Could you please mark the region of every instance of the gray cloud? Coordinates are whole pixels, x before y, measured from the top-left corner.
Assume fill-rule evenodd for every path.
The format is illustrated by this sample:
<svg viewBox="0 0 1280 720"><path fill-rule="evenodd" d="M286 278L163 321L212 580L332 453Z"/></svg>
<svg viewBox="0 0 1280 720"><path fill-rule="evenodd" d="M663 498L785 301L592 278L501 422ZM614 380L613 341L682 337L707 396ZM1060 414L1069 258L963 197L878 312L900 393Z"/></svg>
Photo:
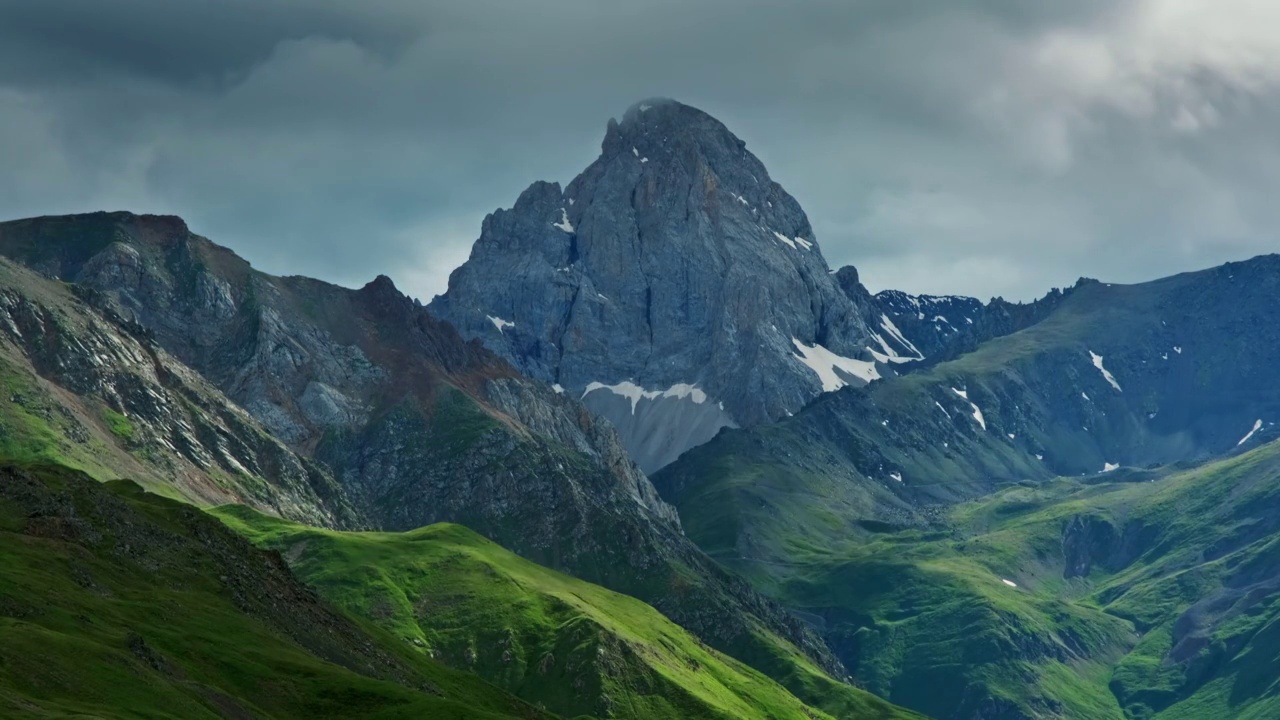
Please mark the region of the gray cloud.
<svg viewBox="0 0 1280 720"><path fill-rule="evenodd" d="M1271 199L1280 189L1280 38L1272 34L1280 9L1265 0L1134 0L1044 4L999 0L962 2L812 0L798 3L650 0L630 3L401 0L228 0L213 4L194 0L0 0L0 218L107 208L172 213L271 272L309 274L354 286L383 271L423 299L440 290L449 270L464 258L485 213L508 204L534 179L568 180L596 156L605 121L642 96L667 95L701 107L726 122L804 205L831 264L856 264L869 286L1026 299L1085 274L1125 283L1275 250L1280 211Z"/></svg>

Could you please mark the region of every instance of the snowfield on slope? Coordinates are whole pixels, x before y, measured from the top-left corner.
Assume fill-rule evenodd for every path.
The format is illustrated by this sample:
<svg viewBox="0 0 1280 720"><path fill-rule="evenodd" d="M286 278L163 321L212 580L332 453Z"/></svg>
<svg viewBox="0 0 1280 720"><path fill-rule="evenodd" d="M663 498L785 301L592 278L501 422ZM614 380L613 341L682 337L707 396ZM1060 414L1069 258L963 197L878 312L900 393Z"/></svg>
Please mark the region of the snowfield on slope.
<svg viewBox="0 0 1280 720"><path fill-rule="evenodd" d="M981 426L983 430L987 429L984 416L980 408L974 402L969 399L967 390L963 390L951 388L954 393L968 402L972 410L972 416L977 423Z"/></svg>
<svg viewBox="0 0 1280 720"><path fill-rule="evenodd" d="M505 334L505 328L511 327L515 327L515 322L508 321L496 316L488 315L487 318L496 328L500 333Z"/></svg>
<svg viewBox="0 0 1280 720"><path fill-rule="evenodd" d="M1101 373L1108 383L1118 391L1123 392L1121 387L1113 375L1104 366L1103 362L1104 358L1090 350L1088 350L1093 364Z"/></svg>
<svg viewBox="0 0 1280 720"><path fill-rule="evenodd" d="M817 375L823 386L823 392L832 392L849 384L837 371L841 371L869 383L880 378L874 362L843 357L818 344L810 346L792 336L792 343L800 354L793 356L811 369Z"/></svg>
<svg viewBox="0 0 1280 720"><path fill-rule="evenodd" d="M1241 446L1250 439L1257 431L1261 429L1263 422L1260 418L1255 422L1250 431L1237 443L1237 447Z"/></svg>
<svg viewBox="0 0 1280 720"><path fill-rule="evenodd" d="M589 394L597 390L606 390L630 400L633 414L640 399L673 398L681 399L690 398L694 404L701 404L707 401L707 396L705 392L693 385L684 383L678 383L665 390L648 390L628 380L612 385L599 382L592 382L587 385L580 399L584 399Z"/></svg>

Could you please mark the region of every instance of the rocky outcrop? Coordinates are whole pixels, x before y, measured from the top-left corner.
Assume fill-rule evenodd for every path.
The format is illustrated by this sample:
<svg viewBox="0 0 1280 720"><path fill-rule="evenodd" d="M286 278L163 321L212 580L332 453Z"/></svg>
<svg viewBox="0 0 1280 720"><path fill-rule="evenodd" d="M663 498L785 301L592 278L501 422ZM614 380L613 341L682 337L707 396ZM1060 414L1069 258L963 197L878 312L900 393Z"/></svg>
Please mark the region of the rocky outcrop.
<svg viewBox="0 0 1280 720"><path fill-rule="evenodd" d="M551 383L574 395L617 426L629 451L646 471L657 470L686 449L712 438L721 427L759 424L791 414L824 391L877 376L862 312L835 284L804 212L730 130L703 112L670 100L651 100L629 108L620 122L610 121L599 158L565 188L553 183L535 183L508 209L487 216L469 260L451 275L448 291L431 303L431 310L512 363L526 375Z"/></svg>
<svg viewBox="0 0 1280 720"><path fill-rule="evenodd" d="M298 521L338 527L362 527L368 521L351 506L341 488L322 466L296 454L268 434L254 419L159 346L144 328L117 315L95 291L77 286L67 287L0 259L0 370L10 391L0 416L0 433L7 435L9 452L59 459L96 470L103 477L126 475L201 504L243 503Z"/></svg>
<svg viewBox="0 0 1280 720"><path fill-rule="evenodd" d="M232 253L190 233L179 219L114 213L84 216L80 227L61 218L0 224L0 250L69 281L100 299L98 303L149 335L159 352L170 352L208 378L273 433L300 451L323 457L379 524L407 526L457 518L464 508L427 502L421 507L394 506L400 520L394 523L387 496L409 485L460 487L459 482L484 482L486 457L462 458L464 447L450 443L472 430L477 436L493 428L503 436L496 454L524 445L543 447L541 454L566 452L575 455L573 471L560 474L573 490L555 493L558 501L609 502L622 497L656 521L678 525L674 511L659 500L650 482L624 454L614 433L571 400L526 379L478 345L464 343L454 330L398 291L384 275L356 292L305 278L277 278L258 273ZM499 517L502 505L492 496L467 491L460 502ZM441 477L447 458L479 463L477 467L453 468L456 478ZM419 469L405 459L417 453L443 454ZM335 451L353 437L360 437L358 452ZM404 433L428 433L424 443L404 443ZM595 485L582 483L576 474L589 467ZM65 231L65 241L52 237L49 226ZM375 457L380 446L395 452L394 457ZM537 483L530 484L514 491L535 492Z"/></svg>
<svg viewBox="0 0 1280 720"><path fill-rule="evenodd" d="M855 305L863 310L866 324L872 330L873 350L877 351L877 360L893 364L899 371L907 372L955 358L974 350L982 343L1029 327L1048 317L1077 286L1095 281L1082 279L1076 286L1065 291L1055 288L1039 300L1029 303L1011 303L998 296L984 305L978 298L962 296L913 295L897 290L885 290L873 295L861 284L856 268L845 266L836 271L834 276L840 288Z"/></svg>

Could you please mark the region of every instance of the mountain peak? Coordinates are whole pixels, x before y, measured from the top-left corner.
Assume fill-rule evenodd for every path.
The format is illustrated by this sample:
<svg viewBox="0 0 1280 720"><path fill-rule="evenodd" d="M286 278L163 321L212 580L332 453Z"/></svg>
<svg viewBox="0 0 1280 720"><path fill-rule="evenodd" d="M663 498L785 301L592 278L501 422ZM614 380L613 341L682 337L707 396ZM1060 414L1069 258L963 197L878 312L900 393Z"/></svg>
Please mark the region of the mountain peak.
<svg viewBox="0 0 1280 720"><path fill-rule="evenodd" d="M641 162L661 162L676 156L694 160L695 164L704 164L718 175L740 175L752 185L771 185L763 163L746 151L746 144L716 118L697 108L669 99L659 98L641 101L628 108L620 121L610 119L602 145L602 153L605 158L619 157L647 158ZM746 185L737 190L745 195Z"/></svg>
<svg viewBox="0 0 1280 720"><path fill-rule="evenodd" d="M400 294L392 279L388 276L384 274L379 274L372 280L367 283L361 290L365 292L379 294Z"/></svg>
<svg viewBox="0 0 1280 720"><path fill-rule="evenodd" d="M651 98L634 103L624 113L619 126L624 127L647 127L653 129L665 128L695 130L709 135L730 137L739 142L726 126L711 115L695 107L667 98Z"/></svg>
<svg viewBox="0 0 1280 720"><path fill-rule="evenodd" d="M541 181L530 186L512 208L488 216L469 260L451 275L448 291L431 303L433 311L531 376L562 387L619 427L628 449L645 470L654 470L726 426L757 424L788 415L822 392L878 377L866 350L869 333L856 303L842 293L828 267L804 211L723 123L701 110L666 98L638 102L608 125L601 155L565 188Z"/></svg>

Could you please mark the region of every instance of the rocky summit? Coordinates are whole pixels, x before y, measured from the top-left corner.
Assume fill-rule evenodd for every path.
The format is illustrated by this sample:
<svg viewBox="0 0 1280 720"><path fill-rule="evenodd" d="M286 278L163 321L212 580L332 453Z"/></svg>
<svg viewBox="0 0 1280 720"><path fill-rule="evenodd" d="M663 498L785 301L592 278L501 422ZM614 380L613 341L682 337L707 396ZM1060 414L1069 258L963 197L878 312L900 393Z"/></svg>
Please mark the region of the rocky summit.
<svg viewBox="0 0 1280 720"><path fill-rule="evenodd" d="M877 333L897 332L867 325L865 313L835 282L805 212L736 136L707 113L671 100L649 100L631 107L619 121L609 121L599 158L563 189L556 183L536 182L520 195L513 208L488 215L468 261L451 275L447 292L433 301L430 309L531 376L576 396L619 428L625 445L644 470L654 471L728 426L752 426L792 414L821 393L874 380L886 370L870 350L898 357L903 345L875 340Z"/></svg>

